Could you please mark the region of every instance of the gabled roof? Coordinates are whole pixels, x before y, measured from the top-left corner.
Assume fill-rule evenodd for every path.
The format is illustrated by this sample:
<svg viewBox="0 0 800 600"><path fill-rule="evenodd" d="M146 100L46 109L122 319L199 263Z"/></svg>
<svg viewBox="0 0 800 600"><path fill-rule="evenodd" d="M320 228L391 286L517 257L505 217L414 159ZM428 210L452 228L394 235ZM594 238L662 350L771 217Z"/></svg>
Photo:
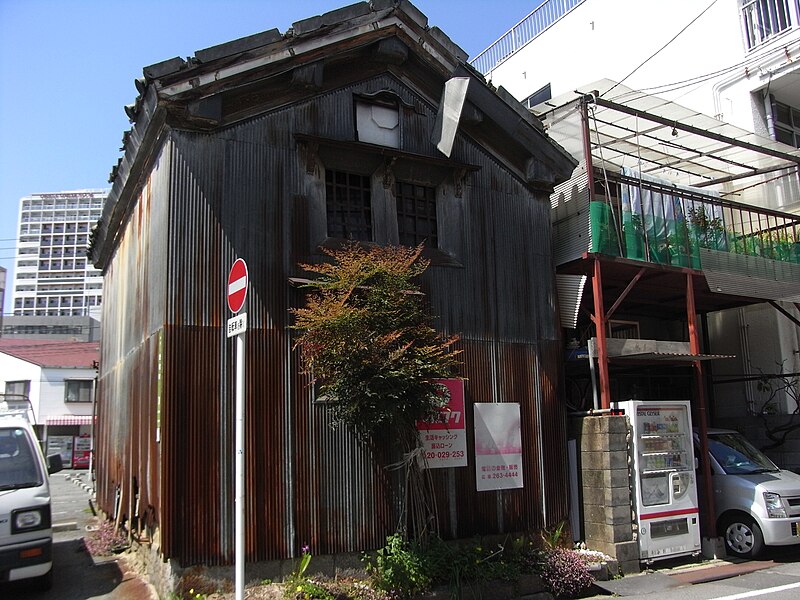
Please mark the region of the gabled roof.
<svg viewBox="0 0 800 600"><path fill-rule="evenodd" d="M92 368L99 360L99 342L67 342L47 340L0 339L0 352L42 367L53 368Z"/></svg>
<svg viewBox="0 0 800 600"><path fill-rule="evenodd" d="M388 71L414 86L420 97L432 107L439 106L445 82L456 76L470 79L459 129L503 161L533 188L549 187L569 177L575 164L574 158L545 135L542 124L505 90L492 87L467 62L468 55L435 26L429 26L426 16L406 0L375 0L361 2L297 22L284 34L274 29L198 51L186 60L177 57L143 68L144 77L135 81L139 95L134 103L124 107L134 127L123 135L124 155L111 171L112 190L90 247L93 262L102 270L106 266L120 228L129 213L167 127L212 131Z"/></svg>

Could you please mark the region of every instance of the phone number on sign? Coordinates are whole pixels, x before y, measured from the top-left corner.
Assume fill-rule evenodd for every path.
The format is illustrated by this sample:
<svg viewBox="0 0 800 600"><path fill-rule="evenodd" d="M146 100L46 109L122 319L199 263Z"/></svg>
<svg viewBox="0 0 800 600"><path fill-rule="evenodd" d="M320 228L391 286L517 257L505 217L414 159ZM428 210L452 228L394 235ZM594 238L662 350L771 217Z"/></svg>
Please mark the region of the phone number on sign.
<svg viewBox="0 0 800 600"><path fill-rule="evenodd" d="M506 471L504 472L496 472L484 475L481 476L481 479L492 479L511 478L515 478L519 476L518 472L514 471Z"/></svg>
<svg viewBox="0 0 800 600"><path fill-rule="evenodd" d="M435 459L464 458L464 451L441 451L437 452L427 451L425 454L426 459Z"/></svg>

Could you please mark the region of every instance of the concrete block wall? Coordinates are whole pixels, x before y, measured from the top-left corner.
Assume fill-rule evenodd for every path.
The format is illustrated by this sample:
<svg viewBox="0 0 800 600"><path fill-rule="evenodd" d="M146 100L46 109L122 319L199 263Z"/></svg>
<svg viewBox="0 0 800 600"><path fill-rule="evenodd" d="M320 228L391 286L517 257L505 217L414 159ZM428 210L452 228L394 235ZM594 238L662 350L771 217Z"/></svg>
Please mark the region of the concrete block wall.
<svg viewBox="0 0 800 600"><path fill-rule="evenodd" d="M570 438L577 440L578 458L578 475L585 542L588 548L601 551L615 559L624 574L639 572L639 549L634 533L629 462L629 428L627 416L597 416L575 417L570 420Z"/></svg>

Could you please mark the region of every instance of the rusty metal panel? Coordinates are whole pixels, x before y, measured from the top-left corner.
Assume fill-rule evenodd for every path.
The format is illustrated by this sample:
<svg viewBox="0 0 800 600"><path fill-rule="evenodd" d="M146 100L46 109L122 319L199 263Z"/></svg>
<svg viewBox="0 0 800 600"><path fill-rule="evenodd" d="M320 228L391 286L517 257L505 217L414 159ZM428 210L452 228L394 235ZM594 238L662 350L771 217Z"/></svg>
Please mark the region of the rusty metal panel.
<svg viewBox="0 0 800 600"><path fill-rule="evenodd" d="M474 448L473 406L475 402L515 402L520 404L522 423L524 488L491 492L477 492L474 459L467 468L435 470L431 472L437 494L437 510L441 527L440 534L446 538L461 538L484 534L532 531L553 525L566 518L568 502L566 472L562 458L565 445L564 410L558 396L558 342L548 342L542 345L498 344L480 341L462 340L459 346L463 350L468 449Z"/></svg>
<svg viewBox="0 0 800 600"><path fill-rule="evenodd" d="M97 462L97 496L100 507L146 537L160 522L161 487L160 482L160 449L156 440L158 421L159 327L163 321L166 272L166 203L169 168L166 150L159 158L140 192L135 208L120 234L114 261L105 272L103 320L105 330L114 332L114 336L104 336L101 351L98 397Z"/></svg>

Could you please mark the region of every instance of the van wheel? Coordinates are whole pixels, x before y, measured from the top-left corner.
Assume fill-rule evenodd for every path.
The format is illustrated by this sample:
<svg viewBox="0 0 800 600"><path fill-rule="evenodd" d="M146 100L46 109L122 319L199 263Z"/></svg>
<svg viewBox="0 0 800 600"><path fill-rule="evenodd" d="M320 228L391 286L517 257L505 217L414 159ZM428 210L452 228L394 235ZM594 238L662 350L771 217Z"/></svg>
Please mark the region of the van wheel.
<svg viewBox="0 0 800 600"><path fill-rule="evenodd" d="M751 517L743 515L734 515L726 518L723 522L722 527L726 548L728 552L737 557L751 559L756 557L763 551L763 535L758 525Z"/></svg>

